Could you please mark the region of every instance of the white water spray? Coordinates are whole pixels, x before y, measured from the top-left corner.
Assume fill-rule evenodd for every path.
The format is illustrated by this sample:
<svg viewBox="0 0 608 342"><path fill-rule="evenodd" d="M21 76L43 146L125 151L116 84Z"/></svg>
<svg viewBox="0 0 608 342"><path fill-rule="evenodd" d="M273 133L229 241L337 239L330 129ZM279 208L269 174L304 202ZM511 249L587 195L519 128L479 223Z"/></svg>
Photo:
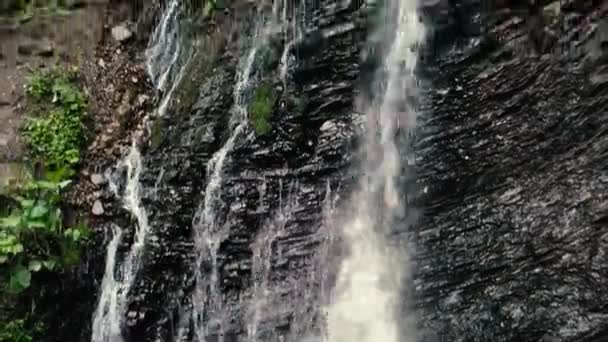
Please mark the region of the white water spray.
<svg viewBox="0 0 608 342"><path fill-rule="evenodd" d="M413 326L408 326L407 336L403 336L402 327L410 322L412 318L400 316L399 310L405 299L400 296L403 278L409 272L407 256L390 248L384 237L384 232L400 206L396 179L400 174L400 157L395 138L397 128L411 129L416 115L404 99L415 83L413 73L417 57L415 48L423 38L423 28L417 17L417 0L387 0L387 14L396 16L394 39L384 59L384 91L377 91L372 102L366 110L372 124L378 119L379 127L368 127L366 146L368 150L368 159L364 169L370 172L352 197L353 217L343 226L342 237L350 252L342 262L339 272L333 301L328 308L328 342L406 342L415 341ZM372 153L380 153L382 160L379 165L370 159ZM379 132L380 142L376 138Z"/></svg>

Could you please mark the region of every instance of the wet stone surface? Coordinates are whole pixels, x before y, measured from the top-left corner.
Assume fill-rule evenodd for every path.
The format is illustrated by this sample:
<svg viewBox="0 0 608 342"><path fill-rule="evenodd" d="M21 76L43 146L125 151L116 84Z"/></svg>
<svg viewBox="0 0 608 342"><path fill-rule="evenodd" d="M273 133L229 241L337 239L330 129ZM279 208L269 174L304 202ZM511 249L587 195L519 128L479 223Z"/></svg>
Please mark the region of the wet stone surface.
<svg viewBox="0 0 608 342"><path fill-rule="evenodd" d="M419 318L420 341L605 341L608 336L606 296L608 274L606 217L608 177L606 172L608 83L603 80L607 69L601 21L606 17L607 5L573 0L562 6L562 16L548 17L539 31L539 21L510 8L511 1L498 2L480 27L479 1L425 1L425 11L434 15L432 32L438 34L422 49L420 107L416 140L417 165L406 167L418 180L403 179L404 192L419 211L417 224L409 226L410 212L404 213L401 236L415 240L415 309ZM224 163L217 222L230 227L217 255L225 335L242 341L251 318L252 282L261 280L252 270L266 270L268 296L258 322L258 336L266 341L277 341L281 335L295 341L298 334L319 328L320 282L333 260L321 241L332 234L323 230L327 197L337 202L347 197L358 175L348 171L358 157L356 147L366 119L353 110L354 93L361 87L359 56L365 43L365 28L357 23L363 10L351 3L328 0L307 16L311 31L338 32L337 27L347 27L346 31L325 37L324 48L293 63L284 93L278 95L287 105L274 108L272 132L258 137L249 124L237 138ZM210 73L197 86L193 108L170 107L157 145L145 147L142 202L148 212L151 229L141 269L131 290L125 332L135 341L170 341L176 329L191 318L195 252L193 219L205 195L208 161L227 140L238 56L243 56L247 46L238 49L235 37L246 37L246 29L238 34L226 30L226 47ZM255 82L269 81L277 91L283 86L277 72L256 74ZM134 224L123 217L118 220L130 236L134 230ZM294 99L306 99L304 107L292 106ZM119 252L123 254L131 240L127 237ZM200 269L209 273L212 266L205 261ZM260 235L273 241L259 243ZM218 326L211 324L213 336ZM259 261L269 261L269 268Z"/></svg>

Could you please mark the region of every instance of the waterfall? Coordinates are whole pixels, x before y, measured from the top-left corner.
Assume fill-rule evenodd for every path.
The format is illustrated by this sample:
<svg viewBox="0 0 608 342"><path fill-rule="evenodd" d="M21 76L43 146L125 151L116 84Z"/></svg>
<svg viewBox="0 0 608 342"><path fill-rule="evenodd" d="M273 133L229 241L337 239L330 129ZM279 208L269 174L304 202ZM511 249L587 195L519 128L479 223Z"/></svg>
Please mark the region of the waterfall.
<svg viewBox="0 0 608 342"><path fill-rule="evenodd" d="M196 287L192 295L194 330L195 338L201 342L211 333L218 333L222 342L224 330L226 324L223 310L221 289L219 289L218 256L219 247L229 234L230 222L220 222L218 215L223 204L221 197L223 178L223 167L229 152L233 149L234 144L243 133L248 125L247 116L247 99L244 95L251 83L250 77L253 70L256 54L261 45L265 43L270 31L270 25L257 23L251 46L244 62L240 64L237 74L237 82L233 91L234 105L231 110L230 125L230 136L221 148L212 156L207 165L206 173L208 182L204 192L204 200L200 204L193 220L195 247L198 254L195 273ZM211 263L211 275L202 274L201 268L204 263ZM185 328L181 326L178 330L182 334Z"/></svg>
<svg viewBox="0 0 608 342"><path fill-rule="evenodd" d="M123 322L128 306L128 295L141 266L141 258L144 251L146 239L150 230L146 210L141 202L140 191L140 176L143 169L143 161L138 146L138 135L134 134L129 152L115 167L119 170L126 169L127 173L125 192L120 194L119 187L113 180L110 174L106 176L110 181L110 188L115 195L122 198L123 205L136 219L135 232L132 243L121 265L118 264L117 253L124 231L119 227L113 227L113 237L107 247L106 265L97 307L94 313L91 342L123 342L121 331ZM182 51L178 38L178 32L179 0L172 0L165 10L158 26L152 36L147 53L147 70L157 89L163 92L159 106L152 115L163 117L176 85L183 76L185 65L176 73L175 68ZM167 82L174 82L169 91L165 91ZM143 122L145 129L149 118L145 116Z"/></svg>
<svg viewBox="0 0 608 342"><path fill-rule="evenodd" d="M384 55L383 68L378 74L380 84L365 111L370 120L366 138L367 159L364 163L365 176L350 201L354 211L341 229L342 238L350 252L341 263L333 299L327 309L328 331L328 342L384 342L415 341L411 314L404 317L399 311L406 298L401 298L403 278L409 275L407 256L388 245L383 233L394 221L395 214L402 210L396 182L401 170L399 149L395 142L397 130L412 130L416 115L406 101L406 96L411 93L415 84L413 73L417 57L415 49L423 37L423 28L417 16L417 0L386 0L387 21L396 20L395 25L379 33L384 35L383 41L389 44ZM374 160L373 156L381 156L381 162ZM404 324L409 331L403 334Z"/></svg>

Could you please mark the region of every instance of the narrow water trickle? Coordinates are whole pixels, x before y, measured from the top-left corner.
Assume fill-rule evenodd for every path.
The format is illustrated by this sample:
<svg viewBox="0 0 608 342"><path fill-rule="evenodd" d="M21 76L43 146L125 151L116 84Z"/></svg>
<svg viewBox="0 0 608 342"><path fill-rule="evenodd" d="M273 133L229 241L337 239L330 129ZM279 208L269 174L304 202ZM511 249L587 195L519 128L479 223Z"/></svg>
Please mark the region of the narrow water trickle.
<svg viewBox="0 0 608 342"><path fill-rule="evenodd" d="M223 204L221 197L223 178L223 167L229 152L233 149L235 142L245 131L248 124L247 117L247 99L244 95L250 86L252 73L257 51L265 42L270 31L267 24L258 22L256 26L250 49L243 63L241 63L237 72L237 82L233 93L234 105L231 110L230 125L230 136L224 144L212 157L208 162L206 172L208 181L204 194L204 200L199 206L193 220L195 247L198 255L195 271L196 287L192 296L194 329L194 334L197 341L204 342L209 334L218 334L221 342L226 324L225 319L226 313L223 307L223 296L219 288L218 253L220 245L227 237L230 231L230 222L220 222L218 215ZM211 264L211 275L203 274L202 269L204 264ZM186 327L181 327L178 329L182 334Z"/></svg>
<svg viewBox="0 0 608 342"><path fill-rule="evenodd" d="M178 24L179 6L179 0L171 0L166 8L158 25L151 36L148 50L146 51L147 63L146 68L149 75L158 90L163 90L168 79L172 68L178 58L181 47L178 40L179 28Z"/></svg>
<svg viewBox="0 0 608 342"><path fill-rule="evenodd" d="M147 214L140 200L140 190L139 180L142 169L142 161L141 156L134 140L129 155L118 164L119 169L125 168L127 172L127 177L125 190L122 196L124 206L136 219L135 235L131 246L120 267L116 256L118 247L123 234L122 228L114 227L113 232L113 238L107 248L107 252L105 273L102 282L100 298L93 320L92 342L122 342L121 330L123 319L127 309L127 296L134 282L137 271L140 267L140 263L145 241L149 228ZM119 187L114 185L110 187L116 191ZM116 195L120 195L117 191Z"/></svg>
<svg viewBox="0 0 608 342"><path fill-rule="evenodd" d="M120 188L114 180L110 178L110 188L116 196L121 198L124 207L136 220L135 231L132 243L121 264L118 263L117 253L123 234L123 229L117 226L113 227L113 237L107 247L106 265L97 307L94 313L91 342L123 342L122 327L128 306L128 295L139 271L147 237L150 231L146 209L141 202L140 176L143 170L143 161L138 146L138 135L134 134L128 154L116 166L116 170L126 170L126 176L124 192L119 192ZM183 67L176 75L175 68L181 52L178 34L179 0L172 0L164 11L159 24L150 41L147 53L147 70L156 87L162 94L160 105L151 116L164 116L169 101L172 96L175 85L167 92L166 87L167 82L179 82L183 73ZM144 127L148 120L147 116L144 120ZM112 174L107 177L112 178Z"/></svg>
<svg viewBox="0 0 608 342"><path fill-rule="evenodd" d="M279 204L274 215L263 224L259 231L255 240L251 246L252 254L252 269L251 273L252 281L252 297L245 313L245 318L248 341L253 342L259 341L259 329L262 322L267 318L267 313L278 309L273 301L277 296L270 283L270 278L273 262L273 257L278 250L275 243L279 237L286 233L285 229L288 222L293 219L293 211L297 208L298 204L297 192L298 188L298 182L292 183L289 187L287 195L284 195L284 190L283 181L279 179Z"/></svg>
<svg viewBox="0 0 608 342"><path fill-rule="evenodd" d="M286 84L290 62L291 51L296 42L301 38L302 34L298 22L298 14L299 16L298 6L293 5L293 12L291 18L291 27L287 26L283 27L285 46L280 59L280 77L284 85ZM289 22L287 0L283 0L282 15L282 22L286 24Z"/></svg>
<svg viewBox="0 0 608 342"><path fill-rule="evenodd" d="M117 262L116 257L118 246L122 237L122 230L116 226L112 226L112 237L107 247L108 251L106 256L106 260L104 276L102 282L102 287L107 290L102 291L97 309L94 314L92 332L92 342L99 342L112 341L120 339L121 331L120 322L112 318L118 316L117 310L119 306L118 300L118 295L120 284L115 278L114 273L114 268Z"/></svg>
<svg viewBox="0 0 608 342"><path fill-rule="evenodd" d="M408 146L397 146L396 141L397 130L411 131L416 115L406 99L412 92L415 84L414 69L417 60L416 47L422 40L424 32L418 17L416 0L387 0L385 9L388 26L379 33L384 35L382 41L390 45L385 48L384 59L377 86L370 102L364 110L370 119L366 139L367 160L363 163L365 174L358 190L353 195L350 203L353 210L352 217L342 225L341 236L350 253L342 260L332 302L327 309L328 330L326 339L330 342L406 342L415 341L415 333L412 321L413 312L405 315L400 312L407 298L401 298L402 283L409 273L407 254L389 245L385 239L386 233L394 223L395 214L403 209L395 179L401 175L399 148L408 153ZM380 163L372 159L374 155L382 157Z"/></svg>
<svg viewBox="0 0 608 342"><path fill-rule="evenodd" d="M321 228L319 232L322 240L317 256L317 266L316 273L319 278L319 299L323 302L328 300L331 288L330 287L330 283L328 279L327 260L330 260L332 248L335 248L335 241L336 237L334 217L337 199L335 194L333 194L330 180L327 180L323 211L323 220Z"/></svg>

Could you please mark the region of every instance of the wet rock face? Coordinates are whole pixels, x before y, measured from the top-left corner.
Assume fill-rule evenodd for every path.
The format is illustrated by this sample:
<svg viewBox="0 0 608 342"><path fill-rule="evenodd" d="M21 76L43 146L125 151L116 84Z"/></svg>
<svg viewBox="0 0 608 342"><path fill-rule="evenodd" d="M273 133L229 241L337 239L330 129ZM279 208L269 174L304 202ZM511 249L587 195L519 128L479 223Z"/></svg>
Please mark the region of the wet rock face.
<svg viewBox="0 0 608 342"><path fill-rule="evenodd" d="M604 173L606 152L605 109L608 104L605 29L606 5L571 0L558 16L537 17L545 11L530 11L520 2L503 1L488 9L471 0L424 1L423 11L432 35L420 64L421 95L417 137L417 184L407 183L406 194L420 190L415 201L422 213L414 230L417 244L415 282L421 341L604 341L608 333L603 297L606 292L606 238L608 176ZM355 160L356 143L364 118L353 110L354 93L365 85L358 58L365 43L365 25L360 25L358 2L328 1L306 4L311 37L322 37L324 49L295 56L285 87L276 72L254 70L253 85L269 81L277 93L270 133L258 137L249 124L236 139L222 170L221 199L217 206L217 224L231 227L218 251L218 268L227 340L240 340L246 333L256 283L267 278L268 296L257 323L260 340L274 341L318 328L316 310L324 299L318 289L331 283L328 271L332 258L322 241L332 234L322 230L326 210L348 194L356 175L347 172ZM237 21L246 25L237 32L226 31L220 55L196 87L194 101L173 101L165 118L159 121L161 135L144 150L143 198L152 230L131 295L125 330L131 341L171 341L178 326L191 327L192 296L197 248L193 239L195 215L204 201L209 161L228 139L238 56L246 55L247 46L241 46L252 26L247 20ZM119 224L132 234L133 226L122 220ZM212 265L205 261L201 267L208 275ZM128 249L128 237L119 253ZM371 71L375 61L367 61Z"/></svg>
<svg viewBox="0 0 608 342"><path fill-rule="evenodd" d="M426 59L421 71L427 76L417 142L419 186L427 189L418 202L425 210L417 229L418 245L416 286L424 330L446 341L605 341L608 335L606 299L608 269L606 259L608 244L604 209L608 184L605 157L608 150L608 137L605 130L608 87L604 76L607 69L606 54L598 52L604 38L600 29L608 11L607 4L575 1L574 6L564 6L559 16L545 18L541 33L555 35L558 39L550 48L538 50L530 30L537 30L528 14L507 9L492 11L480 27L498 43L483 46L484 35L462 35L454 37L447 48ZM460 20L473 21L479 12L479 8Z"/></svg>
<svg viewBox="0 0 608 342"><path fill-rule="evenodd" d="M262 70L264 63L255 63L249 94L262 82L270 82L277 96L272 118L272 131L265 135L257 135L250 123L236 138L222 169L221 198L217 205L217 226L228 225L230 229L218 252L219 281L226 313L224 330L228 336L242 336L251 320L252 282L264 275L252 275L252 269L265 268L262 264L269 260L273 270L266 273L270 296L259 321L259 335L270 338L309 330L319 305L314 290L321 278L314 278L318 248L325 235L318 232L323 220L323 212L329 189L347 189L353 178L345 176L352 157L353 142L360 128L358 115L353 113L352 106L359 51L364 44L364 32L354 27L323 38L328 47L306 57L291 53L298 61L292 64L285 85L279 78L278 63L268 63L276 71ZM237 34L226 30L219 56L197 86L192 107L183 108L184 99L178 95L163 119L159 121L161 136L144 151L145 168L142 175L143 203L147 210L152 231L142 263L143 267L131 291L126 331L133 341L171 340L180 325L188 324L193 306L194 270L197 250L193 240L195 216L204 202L206 188L210 180L207 171L209 160L229 138L229 118L234 106L233 94L239 57L247 56L253 14L240 19L235 12ZM309 24L330 31L336 26L353 21L359 10L355 5L330 1L309 14ZM251 246L266 235L273 241L256 249ZM280 57L284 42L279 44L272 53ZM201 268L210 275L210 264L205 261Z"/></svg>

